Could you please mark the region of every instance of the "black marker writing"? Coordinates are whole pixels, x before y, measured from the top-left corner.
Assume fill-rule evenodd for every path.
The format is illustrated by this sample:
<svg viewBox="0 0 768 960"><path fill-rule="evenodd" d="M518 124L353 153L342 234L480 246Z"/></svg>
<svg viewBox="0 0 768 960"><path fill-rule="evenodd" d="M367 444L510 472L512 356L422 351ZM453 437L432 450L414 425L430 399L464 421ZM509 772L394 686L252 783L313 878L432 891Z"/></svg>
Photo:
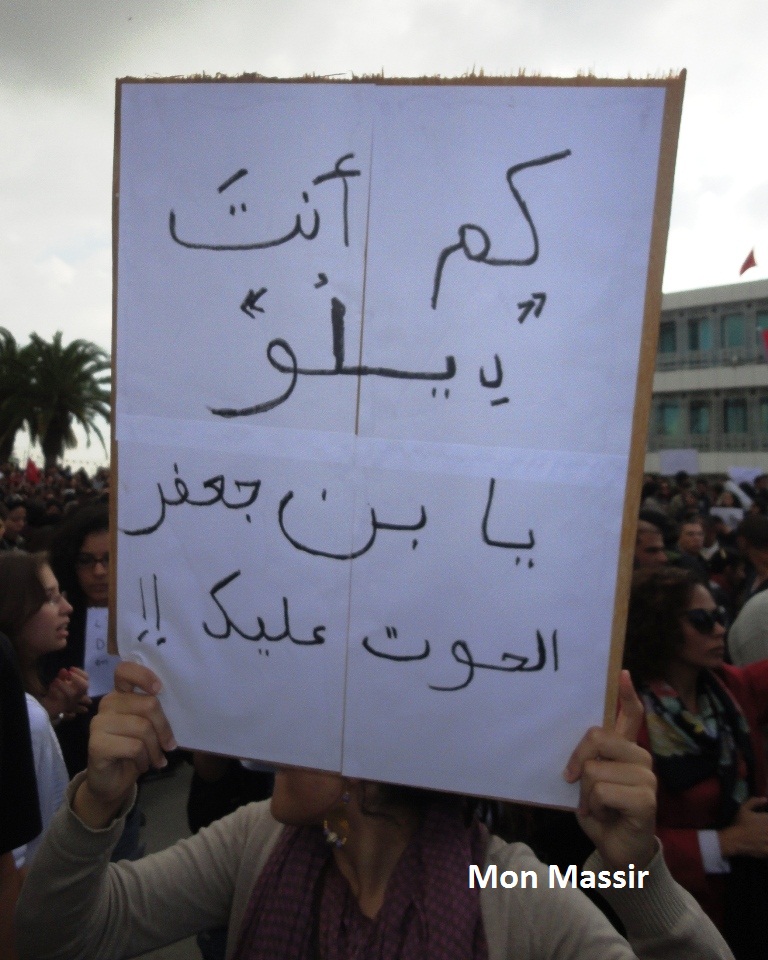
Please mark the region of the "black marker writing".
<svg viewBox="0 0 768 960"><path fill-rule="evenodd" d="M244 168L242 168L222 183L217 189L218 193L222 193L229 187L243 177L247 175L248 171Z"/></svg>
<svg viewBox="0 0 768 960"><path fill-rule="evenodd" d="M502 664L484 663L474 660L468 644L462 640L455 641L451 647L451 654L456 662L467 667L467 675L460 683L449 686L428 685L432 690L450 692L466 688L473 681L476 670L483 670L506 673L528 673L541 671L545 668L547 660L547 652L545 642L541 632L536 630L537 644L537 659L534 663L530 663L530 658L516 654L508 653L503 653L501 657ZM551 641L553 661L553 670L557 672L559 665L557 646L557 630L552 633ZM510 665L505 665L504 661L515 661Z"/></svg>
<svg viewBox="0 0 768 960"><path fill-rule="evenodd" d="M278 513L278 520L281 531L291 545L303 552L316 556L339 560L351 560L361 556L367 552L373 545L379 530L404 531L416 531L426 526L427 518L425 508L421 505L419 518L415 523L405 524L391 523L378 520L375 509L371 507L371 535L363 546L348 553L339 553L310 546L301 542L288 532L285 523L285 513L288 505L294 497L293 491L289 491L281 500Z"/></svg>
<svg viewBox="0 0 768 960"><path fill-rule="evenodd" d="M439 381L452 379L457 374L454 356L445 357L445 369L436 372L414 371L364 365L345 366L344 323L346 308L342 301L334 297L331 302L332 349L335 362L333 368L300 368L294 351L285 340L280 338L270 341L267 348L267 360L274 369L291 377L286 389L278 396L262 403L243 408L208 408L212 414L226 418L245 416L266 412L280 405L290 397L300 376L318 376L327 377L341 375L360 377L371 376L393 379ZM288 357L288 363L282 362L275 356L278 348Z"/></svg>
<svg viewBox="0 0 768 960"><path fill-rule="evenodd" d="M225 479L223 475L217 475L202 482L203 489L213 491L212 496L202 499L194 499L190 496L188 484L179 476L178 464L174 463L174 471L176 475L173 481L177 496L176 498L168 498L161 484L157 483L160 502L160 515L154 523L144 527L132 530L121 528L120 532L130 536L148 535L156 531L165 520L167 507L185 504L198 507L208 507L221 502L227 509L235 510L247 508L254 503L258 495L261 481L234 481L234 485L239 492L249 491L245 499L235 502L228 501L225 497Z"/></svg>
<svg viewBox="0 0 768 960"><path fill-rule="evenodd" d="M458 242L444 248L439 255L436 266L431 303L433 309L436 309L444 267L451 254L461 251L468 260L492 266L529 266L537 261L539 254L539 240L537 231L527 205L514 182L514 177L523 170L538 166L542 166L568 157L571 153L570 149L514 165L507 170L506 179L517 206L529 227L533 246L532 252L528 256L519 258L501 258L491 257L491 239L482 227L469 223L461 225L458 229ZM478 249L472 250L474 244Z"/></svg>
<svg viewBox="0 0 768 960"><path fill-rule="evenodd" d="M481 531L483 542L490 546L499 547L508 549L525 550L532 549L535 544L535 540L533 531L529 529L527 542L520 542L496 540L491 538L488 533L488 524L494 497L495 487L495 479L491 478L489 485L489 491L486 505L481 527Z"/></svg>
<svg viewBox="0 0 768 960"><path fill-rule="evenodd" d="M249 316L255 319L255 315L254 311L264 313L265 309L258 305L258 301L267 291L267 287L263 287L256 292L251 288L239 308Z"/></svg>
<svg viewBox="0 0 768 960"><path fill-rule="evenodd" d="M501 385L503 378L503 374L501 362L498 354L494 354L495 369L496 373L494 379L488 379L482 366L480 369L479 375L480 377L480 382L483 387L494 389L499 387Z"/></svg>
<svg viewBox="0 0 768 960"><path fill-rule="evenodd" d="M536 630L537 658L533 663L527 656L507 652L502 654L500 663L488 663L475 660L468 643L463 640L456 640L451 647L451 654L455 662L467 668L467 674L460 682L452 685L429 685L430 689L441 692L452 692L467 688L474 678L476 671L481 670L504 673L530 673L542 671L547 666L547 647L541 631ZM405 654L385 651L373 645L367 635L362 641L363 648L375 657L397 663L404 663L424 660L429 657L431 651L429 641L425 639L423 649L415 653ZM551 638L552 670L557 673L559 666L557 630L553 630ZM386 627L386 635L389 640L397 640L397 630L393 627Z"/></svg>
<svg viewBox="0 0 768 960"><path fill-rule="evenodd" d="M152 580L153 588L153 596L155 608L155 632L160 633L161 614L159 603L158 580L157 575L153 574ZM139 583L142 611L142 619L147 620L147 613L145 600L143 579L140 578ZM136 641L143 642L150 632L148 627L139 633ZM156 647L166 643L166 636L161 636L156 638Z"/></svg>
<svg viewBox="0 0 768 960"><path fill-rule="evenodd" d="M307 240L314 240L320 231L320 217L318 210L314 208L310 228L304 225L302 212L296 213L293 227L284 234L273 238L256 240L245 243L219 243L185 240L178 234L176 212L172 208L169 213L169 233L174 242L188 249L219 251L239 251L260 250L278 247L300 236ZM314 178L313 184L317 185L334 180L341 179L343 187L342 207L344 242L345 246L349 246L348 213L349 189L347 182L348 178L362 175L361 171L346 169L341 166L345 161L354 157L353 152L338 158L333 170ZM219 194L248 173L243 168L218 187ZM309 195L305 190L302 194L302 201L309 206ZM229 211L234 214L234 205ZM240 206L245 211L245 203Z"/></svg>
<svg viewBox="0 0 768 960"><path fill-rule="evenodd" d="M221 244L187 241L178 236L176 224L176 214L172 209L169 214L169 231L172 239L178 244L189 249L220 251L241 251L266 249L284 244L299 236L311 241L317 236L320 226L319 212L315 209L311 228L307 231L303 225L301 212L296 214L294 225L290 231L279 237L272 239L241 244ZM302 197L308 203L308 196L305 192Z"/></svg>
<svg viewBox="0 0 768 960"><path fill-rule="evenodd" d="M362 641L362 645L366 651L376 657L389 660L395 662L408 662L426 659L430 653L430 645L428 640L424 639L424 648L421 652L414 654L405 654L385 653L384 651L375 649L367 636ZM393 627L386 627L386 634L389 639L397 639L397 630Z"/></svg>
<svg viewBox="0 0 768 960"><path fill-rule="evenodd" d="M322 644L326 641L324 635L326 627L322 625L316 626L313 630L312 639L301 639L293 635L290 628L288 599L283 596L282 601L283 620L281 633L270 634L266 629L265 622L261 616L256 617L258 629L255 633L248 633L234 622L225 608L219 596L221 591L241 575L241 571L237 570L218 581L211 589L210 595L223 617L225 624L222 632L214 632L205 621L202 625L204 632L213 639L227 639L233 632L245 640L257 642L263 639L270 642L277 642L287 639L300 646L306 646Z"/></svg>
<svg viewBox="0 0 768 960"><path fill-rule="evenodd" d="M333 171L320 175L312 180L314 186L335 179L341 179L343 188L343 225L344 245L349 247L348 212L349 189L347 181L348 177L356 177L361 175L361 170L351 170L343 169L341 165L347 160L354 158L354 153L348 153L337 160Z"/></svg>
<svg viewBox="0 0 768 960"><path fill-rule="evenodd" d="M546 302L546 294L542 292L538 293L533 293L531 299L517 304L518 308L522 311L518 317L518 321L521 325L532 310L535 317L539 317Z"/></svg>

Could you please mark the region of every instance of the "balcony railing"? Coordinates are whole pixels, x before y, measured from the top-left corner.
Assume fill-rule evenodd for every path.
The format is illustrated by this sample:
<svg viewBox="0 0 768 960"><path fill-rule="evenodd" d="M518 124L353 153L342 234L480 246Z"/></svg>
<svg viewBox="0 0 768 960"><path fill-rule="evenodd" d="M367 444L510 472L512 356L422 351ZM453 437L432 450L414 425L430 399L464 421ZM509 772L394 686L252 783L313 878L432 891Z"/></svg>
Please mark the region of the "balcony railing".
<svg viewBox="0 0 768 960"><path fill-rule="evenodd" d="M695 449L701 452L719 451L732 452L762 450L768 450L768 435L755 431L749 431L744 433L724 434L700 434L680 433L672 435L649 435L647 449L651 452L667 449Z"/></svg>
<svg viewBox="0 0 768 960"><path fill-rule="evenodd" d="M766 363L766 356L761 346L745 346L744 347L724 348L697 351L683 350L667 353L658 353L657 358L656 369L660 371L683 369L693 369L710 367L735 366L758 363Z"/></svg>

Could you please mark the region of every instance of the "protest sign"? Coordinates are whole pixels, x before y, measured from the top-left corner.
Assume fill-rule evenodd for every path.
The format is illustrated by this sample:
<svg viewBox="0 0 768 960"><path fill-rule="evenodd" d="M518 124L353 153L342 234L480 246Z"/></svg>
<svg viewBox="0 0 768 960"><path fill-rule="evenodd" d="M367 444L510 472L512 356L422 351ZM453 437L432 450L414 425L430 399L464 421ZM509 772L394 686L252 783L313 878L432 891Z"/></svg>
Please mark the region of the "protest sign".
<svg viewBox="0 0 768 960"><path fill-rule="evenodd" d="M739 507L712 507L710 510L710 515L721 518L730 532L736 529L742 521L744 517L744 510Z"/></svg>
<svg viewBox="0 0 768 960"><path fill-rule="evenodd" d="M660 473L666 476L673 476L681 471L696 476L699 472L699 452L694 449L675 449L663 450L659 451Z"/></svg>
<svg viewBox="0 0 768 960"><path fill-rule="evenodd" d="M579 733L604 716L607 675L614 672L629 569L626 559L639 497L682 79L638 83L589 81L401 82L122 81L117 85L116 288L117 633L121 655L149 664L164 680L163 704L184 746L440 789L568 804L575 796L559 775Z"/></svg>
<svg viewBox="0 0 768 960"><path fill-rule="evenodd" d="M89 696L100 697L110 692L114 686L114 672L120 658L108 651L108 608L88 607L86 612L84 666L89 678Z"/></svg>
<svg viewBox="0 0 768 960"><path fill-rule="evenodd" d="M745 482L750 484L754 483L755 479L764 472L761 468L755 467L740 467L730 466L727 471L729 479L738 485Z"/></svg>

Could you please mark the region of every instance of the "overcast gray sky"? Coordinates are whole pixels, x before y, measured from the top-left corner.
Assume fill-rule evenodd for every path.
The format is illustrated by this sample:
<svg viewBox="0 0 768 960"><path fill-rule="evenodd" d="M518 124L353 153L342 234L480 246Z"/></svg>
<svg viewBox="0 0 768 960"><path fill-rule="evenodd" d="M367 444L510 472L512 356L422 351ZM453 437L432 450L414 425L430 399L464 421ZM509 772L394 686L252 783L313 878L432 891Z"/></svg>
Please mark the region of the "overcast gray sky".
<svg viewBox="0 0 768 960"><path fill-rule="evenodd" d="M3 0L0 13L0 319L22 341L33 329L47 337L60 328L67 340L82 335L109 348L111 340L111 198L115 77L255 72L275 76L385 72L388 76L459 75L474 68L501 75L525 70L564 77L588 70L602 76L657 76L686 67L688 72L664 289L670 291L738 281L738 268L753 246L759 263L744 279L768 277L768 129L765 100L768 83L768 18L761 0L648 0L638 5L606 0L212 0Z"/></svg>

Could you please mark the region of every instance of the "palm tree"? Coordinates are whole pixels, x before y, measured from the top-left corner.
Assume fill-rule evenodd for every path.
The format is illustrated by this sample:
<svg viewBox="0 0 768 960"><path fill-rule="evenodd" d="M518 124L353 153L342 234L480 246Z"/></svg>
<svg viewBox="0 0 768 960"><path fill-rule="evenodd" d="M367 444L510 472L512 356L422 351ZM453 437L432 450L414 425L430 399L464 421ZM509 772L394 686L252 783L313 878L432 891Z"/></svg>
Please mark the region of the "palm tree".
<svg viewBox="0 0 768 960"><path fill-rule="evenodd" d="M91 431L97 436L106 451L103 436L96 422L99 417L109 422L110 415L110 361L107 352L92 342L80 339L63 346L60 330L49 343L36 334L30 335L30 351L28 392L31 400L32 414L29 426L31 439L39 441L43 452L46 469L54 465L67 449L75 448L77 440L72 427L77 423L84 429L89 444Z"/></svg>
<svg viewBox="0 0 768 960"><path fill-rule="evenodd" d="M31 429L34 418L30 392L30 383L32 376L30 368L32 356L30 346L20 347L11 332L5 328L0 328L0 464L6 463L11 457L17 432L24 427Z"/></svg>

